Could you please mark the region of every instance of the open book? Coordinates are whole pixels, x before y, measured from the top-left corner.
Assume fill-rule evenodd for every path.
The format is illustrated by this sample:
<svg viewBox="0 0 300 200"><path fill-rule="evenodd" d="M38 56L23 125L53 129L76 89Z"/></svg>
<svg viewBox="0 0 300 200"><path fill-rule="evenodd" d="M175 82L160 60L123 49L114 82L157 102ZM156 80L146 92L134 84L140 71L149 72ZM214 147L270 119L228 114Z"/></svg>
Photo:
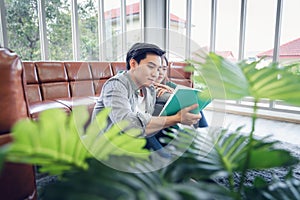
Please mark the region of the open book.
<svg viewBox="0 0 300 200"><path fill-rule="evenodd" d="M198 103L199 107L191 111L192 113L197 114L208 105L211 101L211 99L203 96L201 95L202 91L198 89L188 87L181 85L177 85L173 93L165 104L162 110L159 115L160 116L168 116L176 114L179 111L184 108Z"/></svg>

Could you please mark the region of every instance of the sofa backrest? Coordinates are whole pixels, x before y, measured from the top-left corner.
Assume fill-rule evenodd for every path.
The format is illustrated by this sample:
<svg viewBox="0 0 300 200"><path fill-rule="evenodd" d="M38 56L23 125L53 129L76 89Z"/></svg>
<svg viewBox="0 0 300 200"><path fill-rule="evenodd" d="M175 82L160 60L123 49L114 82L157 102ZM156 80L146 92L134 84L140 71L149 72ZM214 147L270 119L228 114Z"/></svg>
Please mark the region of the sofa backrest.
<svg viewBox="0 0 300 200"><path fill-rule="evenodd" d="M185 66L186 68L187 64L182 62L171 62L170 61L169 66L168 76L171 81L176 83L179 84L184 85L189 87L193 87L193 83L191 80L191 76L192 76L191 72L186 72L185 70Z"/></svg>
<svg viewBox="0 0 300 200"><path fill-rule="evenodd" d="M31 117L37 120L38 114L37 108L41 108L40 103L47 101L48 105L46 106L55 107L66 106L67 108L72 110L73 105L76 105L76 102L71 102L76 98L95 96L99 96L101 92L103 84L110 78L115 75L120 71L126 70L126 62L102 62L98 61L90 62L70 62L41 61L37 62L23 62L25 70L26 84L25 90L28 101L28 105ZM184 70L186 64L181 62L169 62L168 75L170 80L176 83L192 87L193 85L191 79L191 73ZM87 104L91 107L94 107L89 103Z"/></svg>
<svg viewBox="0 0 300 200"><path fill-rule="evenodd" d="M70 86L71 96L74 97L79 97L94 96L95 94L95 90L94 88L92 75L89 63L85 62L65 62L66 72L67 70L68 79Z"/></svg>
<svg viewBox="0 0 300 200"><path fill-rule="evenodd" d="M64 63L62 62L36 62L35 65L36 65L37 73L39 78L42 96L43 100L54 100L60 98L70 98L71 96L69 83L67 74Z"/></svg>
<svg viewBox="0 0 300 200"><path fill-rule="evenodd" d="M100 94L104 82L114 75L110 62L45 62L23 62L26 76L26 93L29 103L32 103L47 100L52 100L62 98L97 96Z"/></svg>
<svg viewBox="0 0 300 200"><path fill-rule="evenodd" d="M114 75L112 70L110 62L89 62L91 69L94 84L95 92L95 96L99 96L101 92L103 84L111 77Z"/></svg>
<svg viewBox="0 0 300 200"><path fill-rule="evenodd" d="M125 71L127 70L126 67L126 62L111 62L111 65L113 72L114 75L121 71Z"/></svg>

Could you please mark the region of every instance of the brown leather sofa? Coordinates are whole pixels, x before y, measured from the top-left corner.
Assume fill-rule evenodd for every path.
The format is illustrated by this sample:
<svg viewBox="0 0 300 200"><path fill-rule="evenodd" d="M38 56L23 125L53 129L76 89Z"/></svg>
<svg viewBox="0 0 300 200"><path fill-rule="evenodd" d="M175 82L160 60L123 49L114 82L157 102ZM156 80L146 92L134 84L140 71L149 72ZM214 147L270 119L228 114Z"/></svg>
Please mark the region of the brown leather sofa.
<svg viewBox="0 0 300 200"><path fill-rule="evenodd" d="M25 94L28 100L27 103L29 114L32 119L37 119L40 112L50 108L61 108L68 112L70 112L74 106L83 105L87 106L89 111L91 112L95 103L95 97L99 96L101 92L101 89L105 81L116 74L121 70L126 70L126 66L125 62L50 62L23 62L25 73L25 78L26 82L25 87ZM169 76L171 80L177 83L189 86L193 86L190 78L191 74L184 71L185 63L171 63L170 65Z"/></svg>
<svg viewBox="0 0 300 200"><path fill-rule="evenodd" d="M0 145L6 144L12 141L10 134L11 129L15 122L24 118L38 119L39 113L45 110L53 108L60 108L69 113L76 106L85 105L91 113L95 103L95 97L99 97L103 85L106 80L113 76L121 70L126 70L125 62L59 62L53 61L21 62L16 54L10 52L4 49L0 49L0 70L1 74L0 81L0 94L1 98L0 107ZM6 163L1 175L0 176L0 199L12 200L19 199L37 199L34 170L33 166L21 164ZM181 63L171 63L168 73L171 80L177 83L189 86L193 86L190 80L191 74L184 71L185 64Z"/></svg>
<svg viewBox="0 0 300 200"><path fill-rule="evenodd" d="M10 134L11 129L15 122L21 119L29 116L26 104L27 100L26 99L24 87L25 86L23 68L20 60L18 56L8 50L0 48L0 71L1 75L0 82L0 95L1 99L0 106L0 146L4 145L12 141ZM0 175L0 199L10 200L29 199L36 199L37 195L35 181L35 176L34 169L32 165L9 163L5 163Z"/></svg>

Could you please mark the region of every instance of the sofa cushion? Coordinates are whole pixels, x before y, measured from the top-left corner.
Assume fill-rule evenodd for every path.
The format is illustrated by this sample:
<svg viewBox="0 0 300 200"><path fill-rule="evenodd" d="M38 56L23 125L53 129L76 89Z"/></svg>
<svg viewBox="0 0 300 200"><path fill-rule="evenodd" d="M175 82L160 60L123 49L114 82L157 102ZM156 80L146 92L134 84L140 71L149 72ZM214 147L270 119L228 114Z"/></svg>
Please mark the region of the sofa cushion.
<svg viewBox="0 0 300 200"><path fill-rule="evenodd" d="M74 97L81 97L94 96L95 94L93 81L91 80L87 80L89 81L78 81L70 82L71 92L71 96Z"/></svg>
<svg viewBox="0 0 300 200"><path fill-rule="evenodd" d="M50 109L62 109L68 113L72 112L71 111L71 109L67 106L59 102L51 100L44 100L44 101L32 103L29 105L29 109L30 117L34 120L38 119L39 114L44 111Z"/></svg>
<svg viewBox="0 0 300 200"><path fill-rule="evenodd" d="M69 98L71 97L70 93L70 89L69 84L68 82L54 82L52 83L45 83L41 85L42 94L43 100L54 100L58 98Z"/></svg>
<svg viewBox="0 0 300 200"><path fill-rule="evenodd" d="M92 73L94 85L95 90L95 94L97 97L101 93L102 87L104 82L113 76L113 72L111 66L109 62L90 62L90 65Z"/></svg>
<svg viewBox="0 0 300 200"><path fill-rule="evenodd" d="M35 62L23 62L24 69L25 75L25 80L27 84L37 84L39 83L38 78L36 67L34 63Z"/></svg>
<svg viewBox="0 0 300 200"><path fill-rule="evenodd" d="M89 64L86 62L65 62L65 65L69 81L89 80L92 80L92 76Z"/></svg>
<svg viewBox="0 0 300 200"><path fill-rule="evenodd" d="M171 81L176 83L179 84L184 85L189 87L193 87L193 84L191 80L191 72L187 72L185 71L186 63L174 62L172 63L170 63L169 75L168 76Z"/></svg>
<svg viewBox="0 0 300 200"><path fill-rule="evenodd" d="M111 62L111 66L113 71L114 76L115 75L119 72L121 71L125 71L127 70L126 67L126 63L124 62Z"/></svg>
<svg viewBox="0 0 300 200"><path fill-rule="evenodd" d="M64 64L63 62L35 62L37 68L38 76L40 83L57 82L67 82L68 80L68 79Z"/></svg>
<svg viewBox="0 0 300 200"><path fill-rule="evenodd" d="M26 89L25 91L27 98L28 103L30 104L34 102L38 102L42 101L42 99L41 90L39 84L32 84L30 85L26 85Z"/></svg>
<svg viewBox="0 0 300 200"><path fill-rule="evenodd" d="M90 63L93 79L96 80L103 79L107 79L113 76L113 72L111 66L109 62L90 62L89 65Z"/></svg>

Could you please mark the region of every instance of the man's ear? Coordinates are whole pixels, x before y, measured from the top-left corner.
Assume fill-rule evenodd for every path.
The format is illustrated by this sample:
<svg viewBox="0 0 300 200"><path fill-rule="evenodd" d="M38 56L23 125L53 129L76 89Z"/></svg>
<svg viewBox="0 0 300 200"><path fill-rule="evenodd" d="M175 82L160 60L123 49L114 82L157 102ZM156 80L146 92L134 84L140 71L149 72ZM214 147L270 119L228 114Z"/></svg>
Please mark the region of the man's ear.
<svg viewBox="0 0 300 200"><path fill-rule="evenodd" d="M130 69L135 69L137 67L137 63L136 60L132 59L131 58L129 62L130 66Z"/></svg>

